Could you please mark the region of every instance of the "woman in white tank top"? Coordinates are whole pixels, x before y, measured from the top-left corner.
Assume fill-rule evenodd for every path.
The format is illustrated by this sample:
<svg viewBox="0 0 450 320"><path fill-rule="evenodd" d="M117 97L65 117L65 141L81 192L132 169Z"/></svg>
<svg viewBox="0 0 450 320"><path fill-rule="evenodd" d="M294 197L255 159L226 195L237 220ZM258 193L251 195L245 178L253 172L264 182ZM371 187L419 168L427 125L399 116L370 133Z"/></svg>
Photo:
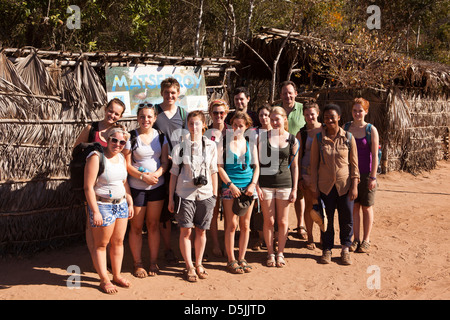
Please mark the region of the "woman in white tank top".
<svg viewBox="0 0 450 320"><path fill-rule="evenodd" d="M85 180L84 189L88 205L89 219L92 229L94 241L94 251L92 257L94 266L100 277L100 289L104 292L110 294L116 293L117 289L110 281L107 268L106 247L110 243L110 254L113 277L113 282L119 286L130 287L129 281L121 276L121 268L123 257L123 243L128 221L133 215L133 203L127 181L127 172L124 158L121 152L130 136L122 126L114 126L106 131L107 141L107 146L104 150L104 154L93 152L87 157L84 176ZM104 164L104 172L97 177L99 171L100 157L102 157Z"/></svg>

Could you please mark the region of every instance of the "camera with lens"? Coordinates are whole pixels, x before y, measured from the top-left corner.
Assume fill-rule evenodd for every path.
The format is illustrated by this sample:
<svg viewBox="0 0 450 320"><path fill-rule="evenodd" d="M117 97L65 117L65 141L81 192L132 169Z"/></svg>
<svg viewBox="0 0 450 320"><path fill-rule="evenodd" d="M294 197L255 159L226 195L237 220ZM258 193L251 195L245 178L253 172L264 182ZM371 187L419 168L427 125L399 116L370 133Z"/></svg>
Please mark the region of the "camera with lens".
<svg viewBox="0 0 450 320"><path fill-rule="evenodd" d="M193 180L194 185L197 186L207 185L208 182L206 176L202 175L197 176L199 177L194 177Z"/></svg>

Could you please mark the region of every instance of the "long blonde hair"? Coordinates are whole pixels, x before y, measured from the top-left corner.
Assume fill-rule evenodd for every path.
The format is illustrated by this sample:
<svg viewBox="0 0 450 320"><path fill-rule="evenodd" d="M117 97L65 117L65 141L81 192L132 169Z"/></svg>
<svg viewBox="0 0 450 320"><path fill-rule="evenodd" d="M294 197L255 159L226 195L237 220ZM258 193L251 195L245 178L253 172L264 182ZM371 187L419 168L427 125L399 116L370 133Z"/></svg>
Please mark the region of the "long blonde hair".
<svg viewBox="0 0 450 320"><path fill-rule="evenodd" d="M284 129L287 131L288 131L288 125L287 114L283 107L277 106L276 106L272 108L270 112L270 117L273 114L277 114L282 116L285 117Z"/></svg>

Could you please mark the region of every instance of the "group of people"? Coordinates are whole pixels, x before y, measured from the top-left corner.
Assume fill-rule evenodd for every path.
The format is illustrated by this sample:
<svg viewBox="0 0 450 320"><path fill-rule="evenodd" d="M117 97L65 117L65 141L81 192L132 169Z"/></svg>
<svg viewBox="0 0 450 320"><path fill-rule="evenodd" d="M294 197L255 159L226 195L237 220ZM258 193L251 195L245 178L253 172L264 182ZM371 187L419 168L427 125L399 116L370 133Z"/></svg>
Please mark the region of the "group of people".
<svg viewBox="0 0 450 320"><path fill-rule="evenodd" d="M318 202L322 203L325 211L319 223L324 228L321 233L322 255L319 262L329 264L334 243L333 213L338 209L342 264L351 264L350 251L365 252L369 249L378 162L378 134L375 126L370 126L371 134L368 139L365 118L370 104L363 98L355 99L352 108L353 121L347 125L347 131L338 126L342 110L332 103L323 109L323 124L318 121L320 110L316 103L302 104L296 101L297 92L295 84L290 81L282 82L280 92L281 104L276 106L263 105L254 113L247 108L251 97L245 87L236 89L234 96L235 112L229 112L230 107L226 101L219 99L210 102L208 112L212 122L208 128L205 114L201 111L187 112L176 104L181 87L175 78L168 78L161 82L162 104L139 104L137 112L138 128L129 132L117 123L126 107L119 99L112 99L106 106L104 119L85 128L75 143L98 142L104 147L104 153L92 152L86 159L84 188L87 207L86 241L96 270L100 277L100 289L106 293L116 293L117 286L130 287L130 281L120 275L124 250L123 242L129 221L129 243L134 265L133 275L140 278L158 275L159 268L157 263L161 238L165 248L165 256L168 261L177 259L170 245L171 219L175 219L179 228L179 249L185 263L185 279L194 282L209 276L202 263L206 246L208 229L212 243L212 250L215 255L222 255L222 247L218 235L218 215L221 210L224 216L224 245L228 271L235 274L252 272L252 266L245 260L255 208L260 208L263 219L261 228L257 228L267 247L267 267L285 267L284 250L288 236L290 207L295 205L299 235L304 236L309 250L315 249L313 234L313 220L310 213ZM142 232L145 221L147 229L150 254L150 267L145 269L142 259ZM107 255L108 247L111 261L112 281L107 275ZM363 239L360 235L360 208L363 213ZM235 248L235 233L239 227L239 234L237 255ZM104 161L104 171L98 175L101 156Z"/></svg>

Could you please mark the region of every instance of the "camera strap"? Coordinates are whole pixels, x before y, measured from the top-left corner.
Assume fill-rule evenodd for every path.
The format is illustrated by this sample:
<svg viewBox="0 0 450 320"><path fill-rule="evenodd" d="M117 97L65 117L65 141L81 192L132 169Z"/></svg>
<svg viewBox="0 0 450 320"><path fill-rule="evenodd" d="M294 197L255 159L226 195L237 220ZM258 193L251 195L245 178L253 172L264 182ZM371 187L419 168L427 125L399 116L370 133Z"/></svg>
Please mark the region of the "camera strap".
<svg viewBox="0 0 450 320"><path fill-rule="evenodd" d="M199 175L200 175L203 168L206 176L206 137L202 135L202 159L201 166L199 171ZM195 171L193 165L192 142L191 141L190 156L190 161L191 169L193 176L193 178L197 178L195 176ZM183 157L183 153L184 147L182 147L181 146L179 155L181 162L179 166L179 175L181 172L182 168L184 164ZM184 144L187 144L187 140L185 140Z"/></svg>

